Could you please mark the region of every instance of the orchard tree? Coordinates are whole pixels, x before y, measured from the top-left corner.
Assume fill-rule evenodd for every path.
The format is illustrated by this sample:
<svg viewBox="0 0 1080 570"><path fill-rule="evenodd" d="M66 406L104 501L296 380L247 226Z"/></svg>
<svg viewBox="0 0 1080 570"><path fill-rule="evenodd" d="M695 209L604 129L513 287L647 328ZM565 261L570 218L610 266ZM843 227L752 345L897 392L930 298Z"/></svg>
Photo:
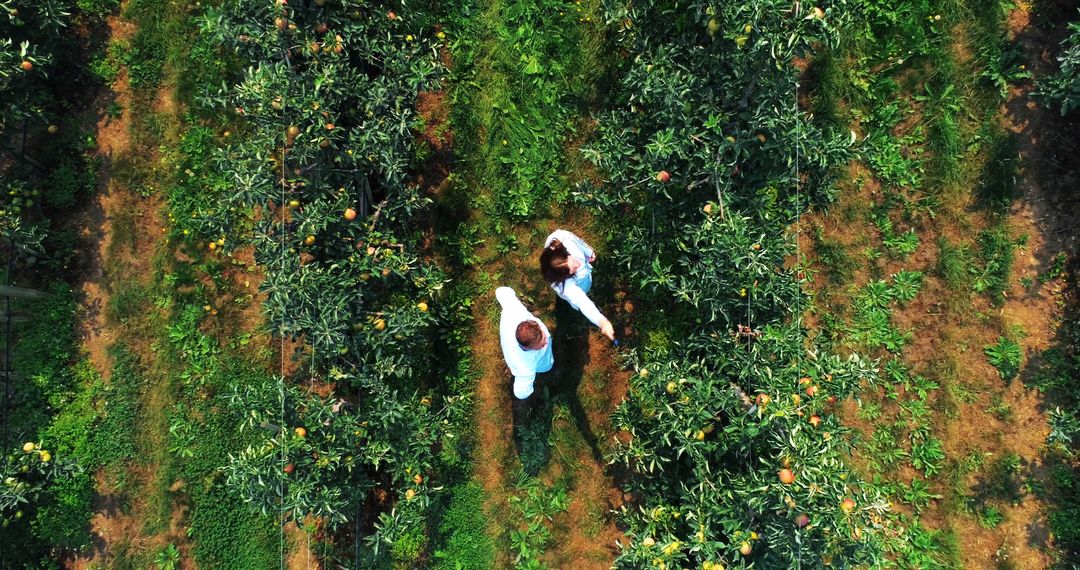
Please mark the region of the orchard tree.
<svg viewBox="0 0 1080 570"><path fill-rule="evenodd" d="M816 126L796 98L799 75L815 46L833 44L842 4L755 0L748 2L606 2L607 20L625 54L609 112L600 116L596 137L584 150L607 180L583 184L576 193L581 202L610 213L612 255L637 295L666 318L647 324L646 342L630 357L637 370L627 399L613 416L620 435L613 459L632 473L626 485L632 500L623 513L631 540L616 563L618 567L703 568L879 565L888 525L887 502L848 469L849 437L834 415L837 404L863 384L877 381L876 364L855 356L845 360L808 342L800 321L805 304L797 249L786 234L812 201L828 199L832 170L848 160L851 135Z"/></svg>

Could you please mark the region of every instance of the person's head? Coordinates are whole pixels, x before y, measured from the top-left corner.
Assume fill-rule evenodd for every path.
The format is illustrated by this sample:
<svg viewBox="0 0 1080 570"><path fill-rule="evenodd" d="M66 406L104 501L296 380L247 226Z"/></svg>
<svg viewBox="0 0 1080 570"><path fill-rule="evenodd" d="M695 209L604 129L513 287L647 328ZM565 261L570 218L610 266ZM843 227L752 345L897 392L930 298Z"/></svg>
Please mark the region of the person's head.
<svg viewBox="0 0 1080 570"><path fill-rule="evenodd" d="M519 323L515 332L516 339L523 350L538 350L543 348L546 344L547 340L544 335L543 331L537 322L532 320L526 320Z"/></svg>
<svg viewBox="0 0 1080 570"><path fill-rule="evenodd" d="M553 240L542 252L540 258L540 267L542 275L549 284L561 283L576 272L580 266L580 262L572 257L564 245L558 240Z"/></svg>

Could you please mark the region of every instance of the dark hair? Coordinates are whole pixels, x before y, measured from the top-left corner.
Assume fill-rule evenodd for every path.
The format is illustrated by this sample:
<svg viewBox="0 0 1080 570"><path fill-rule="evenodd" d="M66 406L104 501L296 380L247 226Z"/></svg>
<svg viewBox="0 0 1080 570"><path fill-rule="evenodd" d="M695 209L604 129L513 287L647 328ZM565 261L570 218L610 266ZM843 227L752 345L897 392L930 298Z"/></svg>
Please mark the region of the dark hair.
<svg viewBox="0 0 1080 570"><path fill-rule="evenodd" d="M516 339L520 346L524 348L530 347L536 344L543 338L543 334L541 328L537 322L532 320L526 320L519 323L515 332Z"/></svg>
<svg viewBox="0 0 1080 570"><path fill-rule="evenodd" d="M562 283L570 276L569 263L569 253L565 246L557 239L551 242L543 251L540 257L540 268L543 278L550 284Z"/></svg>

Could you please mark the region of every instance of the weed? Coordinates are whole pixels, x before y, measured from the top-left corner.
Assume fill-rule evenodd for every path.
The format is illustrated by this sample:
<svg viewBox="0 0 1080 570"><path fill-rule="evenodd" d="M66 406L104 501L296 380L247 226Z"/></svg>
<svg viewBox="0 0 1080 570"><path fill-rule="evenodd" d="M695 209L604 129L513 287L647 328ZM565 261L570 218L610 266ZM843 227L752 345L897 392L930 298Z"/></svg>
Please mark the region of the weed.
<svg viewBox="0 0 1080 570"><path fill-rule="evenodd" d="M1009 284L1016 242L1010 239L1006 229L1001 227L981 231L979 235L979 258L983 266L974 271L973 289L977 292L986 293L995 305L1003 305Z"/></svg>
<svg viewBox="0 0 1080 570"><path fill-rule="evenodd" d="M438 562L436 567L440 569L453 570L459 569L480 570L492 567L494 558L494 545L491 539L486 533L486 519L484 515L485 492L478 484L469 483L452 488L450 502L439 523L439 538L441 546L435 550L434 555Z"/></svg>
<svg viewBox="0 0 1080 570"><path fill-rule="evenodd" d="M1010 405L1005 400L1002 394L996 393L991 396L990 405L986 408L986 412L993 415L1003 422L1011 422L1014 416Z"/></svg>
<svg viewBox="0 0 1080 570"><path fill-rule="evenodd" d="M994 345L990 345L984 348L984 352L990 362L998 371L1001 378L1007 382L1011 381L1019 372L1022 356L1021 347L1015 342L1005 337L999 337L998 343Z"/></svg>

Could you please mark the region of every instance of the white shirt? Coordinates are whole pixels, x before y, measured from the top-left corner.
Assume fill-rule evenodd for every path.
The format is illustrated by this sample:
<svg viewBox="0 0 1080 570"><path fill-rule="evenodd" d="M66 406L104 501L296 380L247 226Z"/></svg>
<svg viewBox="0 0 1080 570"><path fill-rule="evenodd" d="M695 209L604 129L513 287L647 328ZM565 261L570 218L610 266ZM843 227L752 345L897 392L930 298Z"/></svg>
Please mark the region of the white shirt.
<svg viewBox="0 0 1080 570"><path fill-rule="evenodd" d="M517 399L526 399L533 393L536 374L550 371L554 362L551 337L546 325L530 313L517 297L515 292L510 287L500 287L495 292L496 298L502 308L500 320L500 342L504 358L514 377L513 393ZM521 347L516 338L517 325L526 320L531 320L538 323L547 341L543 349L536 350L526 350Z"/></svg>
<svg viewBox="0 0 1080 570"><path fill-rule="evenodd" d="M580 238L571 232L559 229L550 234L545 241L545 248L557 239L565 246L569 254L582 264L576 272L561 283L551 285L558 295L573 307L578 310L590 321L598 327L604 317L587 294L592 284L592 266L588 259L594 256L594 251Z"/></svg>

